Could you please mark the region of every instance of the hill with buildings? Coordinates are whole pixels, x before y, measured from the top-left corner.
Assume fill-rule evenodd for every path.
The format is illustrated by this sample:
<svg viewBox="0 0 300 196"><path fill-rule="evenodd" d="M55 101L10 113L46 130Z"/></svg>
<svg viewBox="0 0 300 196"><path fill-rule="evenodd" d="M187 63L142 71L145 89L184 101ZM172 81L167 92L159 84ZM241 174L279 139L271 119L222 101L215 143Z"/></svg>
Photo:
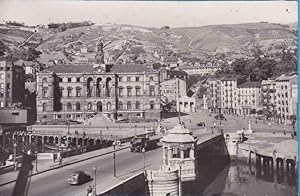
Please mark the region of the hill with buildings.
<svg viewBox="0 0 300 196"><path fill-rule="evenodd" d="M33 28L12 27L11 25L0 25L0 40L11 49L14 49L25 41L24 47L30 46L35 48L48 56L54 53L59 53L71 61L92 61L91 57L95 52L97 43L101 40L105 45L104 50L106 54L106 62L116 62L120 63L136 61L139 62L176 62L181 60L188 61L196 61L206 59L210 59L221 56L226 62L231 61L237 58L245 58L252 57L255 52L259 50L264 54L273 56L280 55L282 50L287 49L296 50L297 44L297 29L295 24L284 25L264 22L255 23L224 25L215 25L199 27L165 28L151 28L136 26L111 24L113 25L94 25L65 29L46 28L45 26L41 26Z"/></svg>

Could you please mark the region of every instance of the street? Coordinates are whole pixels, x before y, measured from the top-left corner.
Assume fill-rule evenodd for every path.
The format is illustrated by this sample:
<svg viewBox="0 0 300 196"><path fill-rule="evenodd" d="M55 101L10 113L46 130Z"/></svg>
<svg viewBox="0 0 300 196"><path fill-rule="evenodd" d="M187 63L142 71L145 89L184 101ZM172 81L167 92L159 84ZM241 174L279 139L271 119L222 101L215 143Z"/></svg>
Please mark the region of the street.
<svg viewBox="0 0 300 196"><path fill-rule="evenodd" d="M30 186L28 192L28 196L76 196L84 196L89 185L93 185L94 181L93 181L77 186L67 184L67 178L75 171L84 171L94 179L94 164L97 168L97 175L96 179L97 183L97 194L138 172L143 171L144 164L143 159L143 153L132 153L129 149L125 149L116 153L116 178L113 177L113 154L109 154L68 166L33 176L32 175ZM145 153L145 164L147 169L158 169L161 161L162 153L162 148L157 148L159 149L152 150ZM3 186L0 187L0 196L11 196L14 183Z"/></svg>

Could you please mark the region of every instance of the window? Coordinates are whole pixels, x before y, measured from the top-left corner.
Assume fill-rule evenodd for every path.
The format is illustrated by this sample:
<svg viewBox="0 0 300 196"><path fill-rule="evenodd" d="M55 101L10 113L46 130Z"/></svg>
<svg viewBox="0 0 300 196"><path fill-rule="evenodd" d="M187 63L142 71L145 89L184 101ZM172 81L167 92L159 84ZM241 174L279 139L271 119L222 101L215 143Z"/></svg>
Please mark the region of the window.
<svg viewBox="0 0 300 196"><path fill-rule="evenodd" d="M72 105L69 101L67 104L67 111L72 111Z"/></svg>
<svg viewBox="0 0 300 196"><path fill-rule="evenodd" d="M130 101L128 101L127 104L127 110L131 110L132 109L132 105Z"/></svg>
<svg viewBox="0 0 300 196"><path fill-rule="evenodd" d="M124 93L123 90L124 88L123 87L119 87L119 96L122 97Z"/></svg>
<svg viewBox="0 0 300 196"><path fill-rule="evenodd" d="M4 95L1 91L0 93L0 98L3 98L4 96Z"/></svg>
<svg viewBox="0 0 300 196"><path fill-rule="evenodd" d="M67 90L67 96L70 97L72 96L72 90L73 89L69 88Z"/></svg>
<svg viewBox="0 0 300 196"><path fill-rule="evenodd" d="M80 78L76 78L76 81L79 82L80 82Z"/></svg>
<svg viewBox="0 0 300 196"><path fill-rule="evenodd" d="M150 109L153 110L154 108L154 101L151 101L150 104Z"/></svg>
<svg viewBox="0 0 300 196"><path fill-rule="evenodd" d="M62 78L58 78L59 82L62 82L63 81Z"/></svg>
<svg viewBox="0 0 300 196"><path fill-rule="evenodd" d="M154 96L155 94L155 90L154 86L150 86L150 96Z"/></svg>
<svg viewBox="0 0 300 196"><path fill-rule="evenodd" d="M149 81L152 82L154 80L152 76L150 78L149 76Z"/></svg>
<svg viewBox="0 0 300 196"><path fill-rule="evenodd" d="M76 105L76 111L80 111L81 110L81 106L79 102L77 102Z"/></svg>
<svg viewBox="0 0 300 196"><path fill-rule="evenodd" d="M76 90L76 97L80 97L81 95L81 90L82 89L78 88Z"/></svg>
<svg viewBox="0 0 300 196"><path fill-rule="evenodd" d="M92 110L92 103L89 102L88 105L88 110Z"/></svg>
<svg viewBox="0 0 300 196"><path fill-rule="evenodd" d="M4 88L4 84L2 83L0 83L0 89L3 89Z"/></svg>
<svg viewBox="0 0 300 196"><path fill-rule="evenodd" d="M68 78L68 82L71 82L71 78Z"/></svg>
<svg viewBox="0 0 300 196"><path fill-rule="evenodd" d="M132 87L127 87L127 96L132 96Z"/></svg>
<svg viewBox="0 0 300 196"><path fill-rule="evenodd" d="M127 82L130 82L131 81L131 77L127 77Z"/></svg>
<svg viewBox="0 0 300 196"><path fill-rule="evenodd" d="M136 81L139 81L141 79L138 77L136 77Z"/></svg>
<svg viewBox="0 0 300 196"><path fill-rule="evenodd" d="M44 102L42 106L42 111L45 112L46 112L47 106L46 102L45 104Z"/></svg>
<svg viewBox="0 0 300 196"><path fill-rule="evenodd" d="M140 108L140 102L137 101L136 104L136 109L139 110Z"/></svg>
<svg viewBox="0 0 300 196"><path fill-rule="evenodd" d="M119 110L123 110L123 104L120 100L119 104L119 108L118 106Z"/></svg>
<svg viewBox="0 0 300 196"><path fill-rule="evenodd" d="M3 78L4 74L2 73L0 73L0 79L4 79L4 76Z"/></svg>
<svg viewBox="0 0 300 196"><path fill-rule="evenodd" d="M111 103L109 101L107 104L107 111L110 111L111 109Z"/></svg>
<svg viewBox="0 0 300 196"><path fill-rule="evenodd" d="M136 96L140 96L141 94L141 87L137 86L136 89Z"/></svg>
<svg viewBox="0 0 300 196"><path fill-rule="evenodd" d="M0 107L4 107L4 102L1 101L0 103Z"/></svg>
<svg viewBox="0 0 300 196"><path fill-rule="evenodd" d="M47 95L47 88L43 88L42 91L42 96L44 99Z"/></svg>
<svg viewBox="0 0 300 196"><path fill-rule="evenodd" d="M10 89L10 83L7 83L7 89Z"/></svg>
<svg viewBox="0 0 300 196"><path fill-rule="evenodd" d="M190 148L186 148L188 149L184 150L184 158L189 158L190 156Z"/></svg>
<svg viewBox="0 0 300 196"><path fill-rule="evenodd" d="M122 77L119 77L119 81L122 81Z"/></svg>
<svg viewBox="0 0 300 196"><path fill-rule="evenodd" d="M180 158L180 153L179 149L175 148L173 148L172 151L172 158Z"/></svg>

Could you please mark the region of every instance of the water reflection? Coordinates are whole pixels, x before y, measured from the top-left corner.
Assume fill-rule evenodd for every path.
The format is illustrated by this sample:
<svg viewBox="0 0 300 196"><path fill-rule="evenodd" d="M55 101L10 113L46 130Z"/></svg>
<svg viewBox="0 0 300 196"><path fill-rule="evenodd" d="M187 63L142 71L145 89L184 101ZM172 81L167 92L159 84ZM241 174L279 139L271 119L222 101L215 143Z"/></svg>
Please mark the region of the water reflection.
<svg viewBox="0 0 300 196"><path fill-rule="evenodd" d="M218 196L234 196L236 195L241 196L266 196L264 195L273 196L292 196L296 195L296 173L294 172L292 166L290 170L286 170L282 167L277 168L273 168L273 164L266 162L260 166L253 163L249 164L244 161L239 161L237 160L232 162L223 169L218 175L213 182L202 191L197 195ZM185 195L190 195L188 194L182 194Z"/></svg>

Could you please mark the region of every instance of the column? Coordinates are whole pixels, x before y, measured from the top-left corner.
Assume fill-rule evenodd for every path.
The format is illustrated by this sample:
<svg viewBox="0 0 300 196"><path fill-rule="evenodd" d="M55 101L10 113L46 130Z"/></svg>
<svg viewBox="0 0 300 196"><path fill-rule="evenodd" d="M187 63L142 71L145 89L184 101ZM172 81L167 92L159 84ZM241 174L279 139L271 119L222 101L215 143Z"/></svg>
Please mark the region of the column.
<svg viewBox="0 0 300 196"><path fill-rule="evenodd" d="M162 157L163 161L163 165L164 165L168 164L165 162L167 161L166 152L167 148L165 147L163 147L163 153Z"/></svg>
<svg viewBox="0 0 300 196"><path fill-rule="evenodd" d="M180 149L180 158L183 159L184 159L184 150L182 149Z"/></svg>
<svg viewBox="0 0 300 196"><path fill-rule="evenodd" d="M167 161L168 159L167 165L171 166L170 165L170 158L172 158L172 148L168 147L168 152Z"/></svg>
<svg viewBox="0 0 300 196"><path fill-rule="evenodd" d="M190 158L195 158L195 152L194 148L191 148L190 153Z"/></svg>

